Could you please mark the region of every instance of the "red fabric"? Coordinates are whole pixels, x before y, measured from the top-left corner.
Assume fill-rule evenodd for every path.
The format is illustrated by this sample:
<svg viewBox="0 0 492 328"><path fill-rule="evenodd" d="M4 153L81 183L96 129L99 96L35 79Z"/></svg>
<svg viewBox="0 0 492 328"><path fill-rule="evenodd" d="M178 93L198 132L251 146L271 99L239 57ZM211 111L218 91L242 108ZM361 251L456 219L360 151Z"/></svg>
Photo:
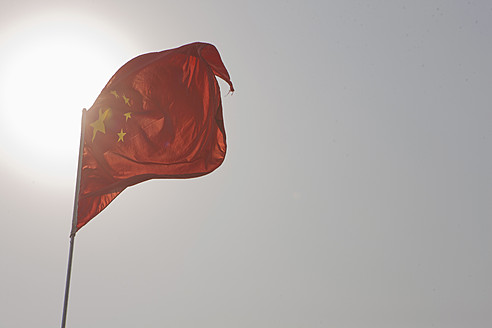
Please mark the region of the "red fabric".
<svg viewBox="0 0 492 328"><path fill-rule="evenodd" d="M85 225L127 187L153 178L191 178L208 174L222 164L226 151L226 142L219 86L215 74L225 80L233 91L232 82L216 48L211 44L193 43L175 49L141 55L131 60L118 70L103 89L93 105L86 113L84 133L84 143L76 231Z"/></svg>

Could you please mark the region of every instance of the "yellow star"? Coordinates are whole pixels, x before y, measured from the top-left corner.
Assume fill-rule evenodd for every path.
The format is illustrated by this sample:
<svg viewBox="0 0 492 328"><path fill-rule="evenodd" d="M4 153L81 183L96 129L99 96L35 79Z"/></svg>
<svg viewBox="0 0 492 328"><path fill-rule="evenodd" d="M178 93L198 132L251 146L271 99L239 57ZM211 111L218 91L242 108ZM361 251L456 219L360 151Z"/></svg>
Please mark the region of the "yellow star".
<svg viewBox="0 0 492 328"><path fill-rule="evenodd" d="M123 129L121 129L121 130L118 134L117 132L118 137L118 141L117 142L121 141L124 142L123 138L127 134L123 132Z"/></svg>
<svg viewBox="0 0 492 328"><path fill-rule="evenodd" d="M99 109L99 118L95 121L89 124L92 128L93 126L93 134L92 141L94 141L95 136L98 131L105 133L105 127L104 122L110 114L111 110L112 109L108 108L104 112L103 114L102 109Z"/></svg>
<svg viewBox="0 0 492 328"><path fill-rule="evenodd" d="M124 94L123 97L123 98L126 105L130 106L130 102L129 104L130 98L127 98Z"/></svg>
<svg viewBox="0 0 492 328"><path fill-rule="evenodd" d="M116 97L114 98L119 98L119 96L117 92L115 91L117 90L112 90L110 93Z"/></svg>
<svg viewBox="0 0 492 328"><path fill-rule="evenodd" d="M131 116L132 112L128 112L123 114L125 116L126 120L127 121L130 117L131 119Z"/></svg>

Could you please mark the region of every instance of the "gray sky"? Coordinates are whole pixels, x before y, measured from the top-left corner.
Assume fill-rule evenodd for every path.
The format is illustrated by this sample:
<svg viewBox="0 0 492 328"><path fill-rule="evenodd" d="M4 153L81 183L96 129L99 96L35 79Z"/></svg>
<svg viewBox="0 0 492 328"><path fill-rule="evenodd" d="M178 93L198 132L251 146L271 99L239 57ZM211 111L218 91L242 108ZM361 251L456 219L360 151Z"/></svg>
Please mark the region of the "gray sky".
<svg viewBox="0 0 492 328"><path fill-rule="evenodd" d="M224 164L212 174L198 179L149 181L125 190L112 204L77 233L67 327L355 327L486 327L492 325L492 124L492 3L488 1L193 1L73 1L19 1L4 3L0 12L0 208L0 327L57 327L60 323L64 290L75 179L81 109L90 106L113 73L128 60L144 52L173 48L196 40L216 44L237 91L228 96L226 83L221 83L229 149Z"/></svg>

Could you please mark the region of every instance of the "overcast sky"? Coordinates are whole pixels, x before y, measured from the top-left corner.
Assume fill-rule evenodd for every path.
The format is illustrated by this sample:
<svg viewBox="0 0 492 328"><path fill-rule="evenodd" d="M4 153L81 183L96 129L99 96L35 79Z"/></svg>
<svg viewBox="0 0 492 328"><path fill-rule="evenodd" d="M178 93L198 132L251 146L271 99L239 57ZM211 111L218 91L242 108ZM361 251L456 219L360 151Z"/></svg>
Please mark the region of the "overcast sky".
<svg viewBox="0 0 492 328"><path fill-rule="evenodd" d="M154 180L130 187L77 234L68 314L67 327L239 327L296 327L384 328L405 327L480 328L492 326L492 1L218 1L13 1L3 1L0 19L0 327L56 327L60 325L66 272L82 107L89 108L114 71L138 54L172 48L195 41L209 42L217 46L237 91L227 96L228 86L221 81L228 150L225 162L212 174L192 180Z"/></svg>

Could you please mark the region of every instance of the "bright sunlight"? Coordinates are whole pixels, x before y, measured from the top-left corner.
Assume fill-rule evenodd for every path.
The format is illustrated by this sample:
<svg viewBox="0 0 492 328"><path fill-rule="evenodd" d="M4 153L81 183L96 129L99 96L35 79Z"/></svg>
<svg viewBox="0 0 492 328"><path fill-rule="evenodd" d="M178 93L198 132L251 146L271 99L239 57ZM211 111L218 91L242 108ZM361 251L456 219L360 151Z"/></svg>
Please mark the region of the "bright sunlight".
<svg viewBox="0 0 492 328"><path fill-rule="evenodd" d="M80 132L81 108L89 108L113 73L130 58L134 56L136 51L120 31L107 27L91 18L75 14L52 13L40 19L19 22L16 27L0 33L2 48L0 59L0 135L2 142L0 146L0 165L14 171L23 177L46 184L54 185L67 178L74 181L76 169Z"/></svg>

